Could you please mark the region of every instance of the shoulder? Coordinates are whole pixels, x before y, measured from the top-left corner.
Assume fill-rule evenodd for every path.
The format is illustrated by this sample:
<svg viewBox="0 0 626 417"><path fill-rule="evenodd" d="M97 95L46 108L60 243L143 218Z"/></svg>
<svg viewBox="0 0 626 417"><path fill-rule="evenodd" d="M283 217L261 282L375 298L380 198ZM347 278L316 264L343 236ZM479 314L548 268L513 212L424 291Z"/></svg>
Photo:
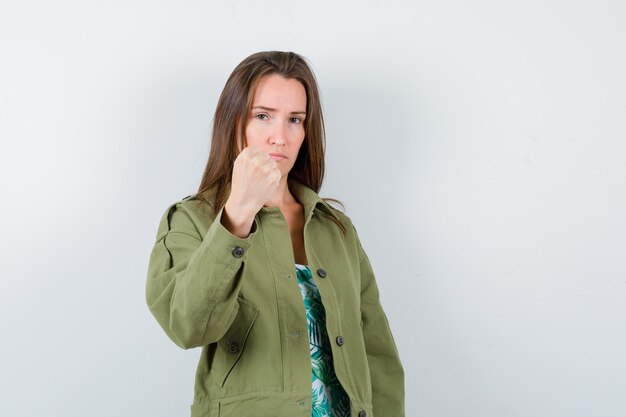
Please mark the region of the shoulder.
<svg viewBox="0 0 626 417"><path fill-rule="evenodd" d="M334 215L347 227L349 226L352 227L352 220L345 212L340 209L335 207L332 205L328 204L328 206Z"/></svg>
<svg viewBox="0 0 626 417"><path fill-rule="evenodd" d="M342 222L346 229L346 240L350 242L356 246L358 250L359 254L359 258L363 259L364 251L359 234L355 225L351 217L343 211L329 204L327 204L333 211L334 215Z"/></svg>
<svg viewBox="0 0 626 417"><path fill-rule="evenodd" d="M337 200L329 198L322 198L322 201L328 213L324 214L329 214L334 217L338 220L348 229L352 229L354 226L351 218L346 212L339 208L334 205Z"/></svg>
<svg viewBox="0 0 626 417"><path fill-rule="evenodd" d="M352 245L359 245L359 238L352 219L346 212L325 201L325 205L327 212L323 212L326 221L336 223L337 221L342 224L346 234L342 233L343 237L342 240L345 244Z"/></svg>
<svg viewBox="0 0 626 417"><path fill-rule="evenodd" d="M206 224L211 222L215 216L211 205L206 201L200 198L196 194L192 194L170 203L162 214L157 235L157 241L169 233L184 233L196 237L201 240L202 236L201 230L206 229Z"/></svg>

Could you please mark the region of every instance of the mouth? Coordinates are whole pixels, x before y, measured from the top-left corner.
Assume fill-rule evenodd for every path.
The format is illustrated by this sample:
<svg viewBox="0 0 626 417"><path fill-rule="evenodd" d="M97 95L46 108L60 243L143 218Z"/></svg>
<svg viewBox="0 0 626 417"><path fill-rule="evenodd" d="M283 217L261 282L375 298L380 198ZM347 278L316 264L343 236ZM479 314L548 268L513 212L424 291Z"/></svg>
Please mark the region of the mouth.
<svg viewBox="0 0 626 417"><path fill-rule="evenodd" d="M286 159L286 157L284 154L280 153L270 153L269 156L276 161L279 161L283 159Z"/></svg>

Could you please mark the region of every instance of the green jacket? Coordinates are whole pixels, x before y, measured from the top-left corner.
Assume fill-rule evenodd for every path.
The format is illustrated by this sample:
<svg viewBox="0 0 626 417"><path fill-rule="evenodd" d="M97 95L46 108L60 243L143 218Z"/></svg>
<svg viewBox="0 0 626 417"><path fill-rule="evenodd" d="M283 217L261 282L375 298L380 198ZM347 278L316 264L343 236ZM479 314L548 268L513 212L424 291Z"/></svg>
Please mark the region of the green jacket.
<svg viewBox="0 0 626 417"><path fill-rule="evenodd" d="M312 386L310 350L304 304L297 283L294 257L288 225L279 207L263 207L256 215L252 233L246 238L240 238L229 232L220 222L223 209L214 214L210 205L192 195L168 207L161 220L149 262L146 290L147 305L169 338L182 348L203 347L195 378L194 402L191 406L191 417L311 417ZM305 252L326 310L326 323L337 377L350 398L351 417L404 417L404 371L386 316L380 304L379 293L372 267L349 217L322 200L316 192L297 181L291 191L304 206L306 222L304 228ZM341 220L347 229L346 239L332 220L333 216Z"/></svg>

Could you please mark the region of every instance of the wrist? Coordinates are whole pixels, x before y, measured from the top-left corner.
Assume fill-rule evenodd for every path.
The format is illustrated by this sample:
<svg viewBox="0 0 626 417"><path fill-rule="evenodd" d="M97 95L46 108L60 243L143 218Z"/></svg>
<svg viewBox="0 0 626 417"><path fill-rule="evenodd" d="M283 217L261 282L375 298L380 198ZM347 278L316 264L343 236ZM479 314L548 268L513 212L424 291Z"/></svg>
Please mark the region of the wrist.
<svg viewBox="0 0 626 417"><path fill-rule="evenodd" d="M241 205L233 204L229 201L227 201L224 207L222 217L220 220L223 225L233 234L241 238L246 238L251 233L251 229L254 223L254 219L255 213Z"/></svg>

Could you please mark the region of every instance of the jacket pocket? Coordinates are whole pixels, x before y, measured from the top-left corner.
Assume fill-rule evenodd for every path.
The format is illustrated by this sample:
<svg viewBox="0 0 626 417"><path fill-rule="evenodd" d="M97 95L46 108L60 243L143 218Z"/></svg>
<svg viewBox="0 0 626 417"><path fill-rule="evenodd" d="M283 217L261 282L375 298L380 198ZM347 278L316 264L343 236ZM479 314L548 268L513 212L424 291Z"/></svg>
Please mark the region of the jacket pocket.
<svg viewBox="0 0 626 417"><path fill-rule="evenodd" d="M226 333L217 343L217 347L210 373L216 382L223 387L231 371L242 356L247 337L258 314L258 308L243 298L238 297L238 311L235 319Z"/></svg>

